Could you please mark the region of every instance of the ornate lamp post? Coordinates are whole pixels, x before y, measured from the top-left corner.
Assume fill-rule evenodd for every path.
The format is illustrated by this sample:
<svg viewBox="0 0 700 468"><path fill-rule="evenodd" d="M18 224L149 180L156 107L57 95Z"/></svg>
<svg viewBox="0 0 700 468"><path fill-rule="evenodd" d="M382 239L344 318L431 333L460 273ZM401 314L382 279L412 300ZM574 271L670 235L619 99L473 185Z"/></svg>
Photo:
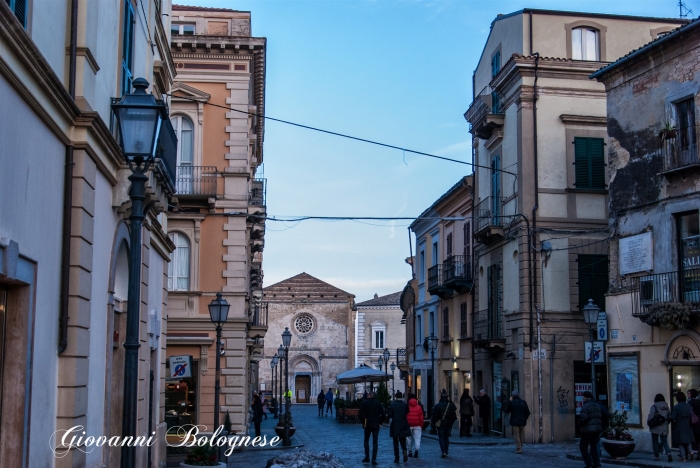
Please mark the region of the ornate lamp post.
<svg viewBox="0 0 700 468"><path fill-rule="evenodd" d="M589 336L591 344L591 350L590 354L591 364L591 374L592 394L597 401L595 374L595 357L594 344L595 326L596 326L600 309L597 305L593 303L593 299L589 299L588 304L584 306L583 311L584 318L589 330Z"/></svg>
<svg viewBox="0 0 700 468"><path fill-rule="evenodd" d="M223 298L221 293L217 291L216 298L208 305L211 321L216 325L216 339L215 370L215 387L214 410L214 422L213 431L215 432L219 426L219 408L220 386L220 377L221 373L220 364L220 352L222 327L227 320L230 307L229 303Z"/></svg>
<svg viewBox="0 0 700 468"><path fill-rule="evenodd" d="M396 364L392 362L390 366L390 367L392 371L392 398L395 394L395 374Z"/></svg>
<svg viewBox="0 0 700 468"><path fill-rule="evenodd" d="M282 375L284 360L284 355L285 353L283 345L280 345L278 349L279 369L278 375L279 385L279 393L280 397L279 402L279 409L278 413L277 418L280 419L282 412L282 404L285 397L283 387Z"/></svg>
<svg viewBox="0 0 700 468"><path fill-rule="evenodd" d="M138 372L139 329L140 313L142 224L144 217L145 184L148 180L147 172L154 160L154 155L162 121L168 118L166 107L162 100L158 100L151 94L145 93L150 83L142 77L133 81L134 93L125 94L120 101L111 105L117 120L120 147L124 157L132 173L128 178L131 183L129 192L131 203L128 296L126 334L124 346L125 354L122 436L137 438ZM121 467L128 468L135 466L135 447L123 444L121 452Z"/></svg>
<svg viewBox="0 0 700 468"><path fill-rule="evenodd" d="M384 365L384 361L383 356L380 356L378 359L377 363L380 371Z"/></svg>
<svg viewBox="0 0 700 468"><path fill-rule="evenodd" d="M431 360L432 380L431 384L429 388L429 403L428 416L430 417L432 413L432 409L434 405L435 369L435 360L434 353L437 348L438 343L438 339L433 333L430 336L426 338L431 355Z"/></svg>
<svg viewBox="0 0 700 468"><path fill-rule="evenodd" d="M275 411L273 416L277 415L279 403L279 399L276 396L276 382L275 373L278 360L277 355L274 355L271 360L270 364L272 376L272 397L277 403L275 406Z"/></svg>
<svg viewBox="0 0 700 468"><path fill-rule="evenodd" d="M289 437L289 430L290 416L289 412L290 398L288 395L289 391L288 372L288 352L291 341L292 335L287 326L282 334L283 345L284 349L285 367L285 406L284 429L284 435L283 446L291 446L291 441Z"/></svg>

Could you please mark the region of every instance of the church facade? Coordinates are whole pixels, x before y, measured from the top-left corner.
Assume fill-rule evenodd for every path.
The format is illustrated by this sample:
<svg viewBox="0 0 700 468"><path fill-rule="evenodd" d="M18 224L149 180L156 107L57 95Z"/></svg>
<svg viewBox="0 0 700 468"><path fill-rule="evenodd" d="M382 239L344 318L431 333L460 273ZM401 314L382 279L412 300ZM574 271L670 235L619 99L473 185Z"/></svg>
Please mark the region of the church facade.
<svg viewBox="0 0 700 468"><path fill-rule="evenodd" d="M319 392L330 388L338 395L344 396L351 389L336 384L336 375L354 368L355 341L353 316L355 307L354 295L329 284L306 273L301 273L264 289L263 301L267 306L268 326L259 373L259 390L268 396L279 397L279 375L284 376L284 369L279 363L275 370L275 388L273 382L271 362L281 343L281 335L287 327L292 334L288 360L289 387L292 392L292 403L313 403Z"/></svg>

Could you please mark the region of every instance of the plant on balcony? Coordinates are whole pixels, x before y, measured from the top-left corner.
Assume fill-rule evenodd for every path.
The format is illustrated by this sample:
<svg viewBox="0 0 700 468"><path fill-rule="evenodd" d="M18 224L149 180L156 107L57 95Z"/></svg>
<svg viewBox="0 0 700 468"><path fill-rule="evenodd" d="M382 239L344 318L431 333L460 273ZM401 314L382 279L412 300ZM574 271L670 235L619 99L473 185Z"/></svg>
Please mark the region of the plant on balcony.
<svg viewBox="0 0 700 468"><path fill-rule="evenodd" d="M626 423L628 416L627 411L621 412L617 410L610 414L608 426L604 430L604 439L610 440L627 441L632 441L633 438L629 431L628 427Z"/></svg>
<svg viewBox="0 0 700 468"><path fill-rule="evenodd" d="M647 324L669 330L672 329L693 328L698 325L698 316L692 311L700 308L700 303L694 302L681 303L671 302L665 303L656 303L649 307L649 315L645 320Z"/></svg>
<svg viewBox="0 0 700 468"><path fill-rule="evenodd" d="M664 140L672 139L676 137L676 128L672 122L667 121L663 126L659 133L659 137Z"/></svg>

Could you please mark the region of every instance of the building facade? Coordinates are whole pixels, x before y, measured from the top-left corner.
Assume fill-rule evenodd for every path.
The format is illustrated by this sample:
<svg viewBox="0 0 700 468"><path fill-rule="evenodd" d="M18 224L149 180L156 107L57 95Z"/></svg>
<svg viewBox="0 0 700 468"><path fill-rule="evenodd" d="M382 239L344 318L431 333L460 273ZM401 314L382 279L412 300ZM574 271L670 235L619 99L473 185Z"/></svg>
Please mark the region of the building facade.
<svg viewBox="0 0 700 468"><path fill-rule="evenodd" d="M393 374L393 380L389 384L389 390L405 392L405 383L400 377L400 370L390 368L392 364L396 367L400 357L405 358L406 337L405 325L402 321L403 313L400 308L400 298L402 291L383 296L374 295L373 299L357 303L353 321L355 325L355 344L354 369L362 365L378 369L378 358L383 355L385 349L389 351L389 361L385 362L380 370ZM364 390L358 387L356 391L361 395Z"/></svg>
<svg viewBox="0 0 700 468"><path fill-rule="evenodd" d="M259 390L269 396L275 396L279 402L279 382L282 377L282 392L285 391L284 379L285 369L281 362L275 371L276 389L273 385L271 361L282 343L281 335L287 328L292 334L287 367L289 388L292 394L292 403L316 403L316 397L321 390L331 389L343 398L352 387L345 385L338 387L335 376L353 368L354 356L354 295L333 286L306 273L302 273L264 288L263 302L268 312L268 337L265 342L260 364Z"/></svg>
<svg viewBox="0 0 700 468"><path fill-rule="evenodd" d="M698 221L700 202L700 159L698 155L698 105L700 101L700 24L697 20L662 37L595 73L593 77L605 85L607 95L609 171L610 175L609 224L615 235L610 241L610 287L606 302L610 335L606 345L610 405L612 409L625 409L628 413L628 424L641 445L650 447L646 427L646 419L656 394L663 394L671 406L676 403L674 392L700 388L700 229Z"/></svg>
<svg viewBox="0 0 700 468"><path fill-rule="evenodd" d="M474 294L473 335L476 389L484 388L492 399L492 430L509 436L500 406L516 388L534 412L524 433L527 441L572 440L576 434L577 387L591 383L590 366L585 363L584 348L589 332L580 311L590 298L602 308L607 286L609 229L607 156L606 103L604 87L587 79L596 70L684 22L676 20L527 9L495 18L473 78L474 100L465 114L474 138ZM597 400L608 401L605 365L598 365L596 369Z"/></svg>
<svg viewBox="0 0 700 468"><path fill-rule="evenodd" d="M266 318L261 306L263 272L262 267L265 227L265 180L262 175L264 124L266 39L251 36L251 13L236 10L173 5L171 28L171 52L179 75L173 84L171 119L179 138L176 179L178 203L170 212L168 234L176 247L168 274L169 304L168 356L192 356L194 369L191 378L169 380L166 385L166 418L169 427L188 423L204 425L211 431L213 427L216 353L215 328L210 319L208 305L219 291L231 306L222 334L220 415L219 422L223 423L226 413L230 415L233 430L241 433L247 430L248 410L258 377L258 361L266 331Z"/></svg>
<svg viewBox="0 0 700 468"><path fill-rule="evenodd" d="M426 210L409 226L416 239L416 255L412 261L415 275L415 304L411 313L410 292L405 292L403 310L407 311L407 334L411 332L413 344L412 349L407 349L409 380L409 386L428 409L440 399L436 397L442 389L448 390L452 399L457 402L464 388L471 388L471 378L473 367L469 323L472 308L471 289L473 285L472 244L471 236L473 181L472 175L461 179ZM434 346L431 350L431 336Z"/></svg>
<svg viewBox="0 0 700 468"><path fill-rule="evenodd" d="M151 85L148 92L165 101L176 70L169 49L169 1L76 2L59 0L48 3L18 1L0 2L0 106L5 110L0 117L0 141L4 142L0 160L0 390L1 405L0 466L51 467L120 466L120 448L103 446L87 451L72 449L58 459L52 451L58 444L51 434L80 425L89 436L122 436L126 324L129 271L128 251L140 248L142 255L140 292L137 434L145 436L155 433L156 445L136 449L136 467L162 466L165 459L164 400L167 266L174 245L167 235L167 206L174 204L175 154L161 148L176 147L167 120L162 126L156 160L148 174L141 245L130 245L129 171L118 145L111 106L113 99L132 92L132 80L143 76Z"/></svg>

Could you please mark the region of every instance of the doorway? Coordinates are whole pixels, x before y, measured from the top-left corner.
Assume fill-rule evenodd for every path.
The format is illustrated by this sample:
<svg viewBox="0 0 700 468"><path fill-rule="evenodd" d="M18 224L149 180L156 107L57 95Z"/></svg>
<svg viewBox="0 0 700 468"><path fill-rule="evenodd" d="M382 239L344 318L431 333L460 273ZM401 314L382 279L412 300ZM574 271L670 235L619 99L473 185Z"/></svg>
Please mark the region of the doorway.
<svg viewBox="0 0 700 468"><path fill-rule="evenodd" d="M295 377L296 403L310 403L311 380L311 376L307 375L299 375Z"/></svg>

